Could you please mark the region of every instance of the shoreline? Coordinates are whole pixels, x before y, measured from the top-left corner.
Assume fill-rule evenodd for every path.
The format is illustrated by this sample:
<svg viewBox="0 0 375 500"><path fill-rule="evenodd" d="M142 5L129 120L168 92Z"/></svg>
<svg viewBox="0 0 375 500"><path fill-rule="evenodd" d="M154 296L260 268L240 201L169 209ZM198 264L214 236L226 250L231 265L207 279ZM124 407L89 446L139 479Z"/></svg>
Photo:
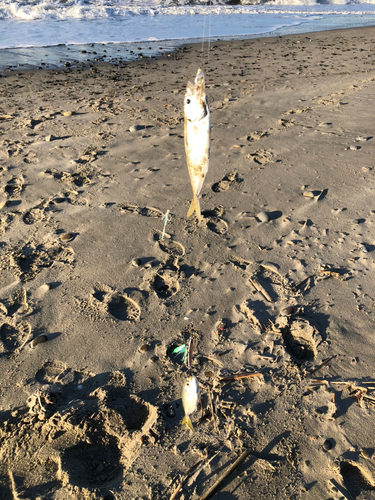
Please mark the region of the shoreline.
<svg viewBox="0 0 375 500"><path fill-rule="evenodd" d="M215 493L218 500L316 499L343 496L371 500L375 483L375 448L369 440L375 424L375 382L373 372L375 301L373 290L375 267L375 140L373 126L375 83L375 26L213 43L210 52L201 54L201 44L187 44L166 57L141 59L117 66L101 62L88 67L13 72L0 80L0 171L2 188L0 200L0 370L3 378L0 388L0 497L6 499L39 497L51 500L141 500L170 499L187 473L193 474L174 498L198 500L239 457L246 458ZM210 167L201 194L202 224L186 217L192 194L185 160L183 104L187 82L195 77L199 65L204 69L211 117ZM201 385L202 409L192 415L194 433L182 425L181 390L189 370L172 351L193 337L193 371ZM170 211L165 240L160 240L165 211Z"/></svg>
<svg viewBox="0 0 375 500"><path fill-rule="evenodd" d="M117 65L144 58L146 59L164 56L177 50L187 44L201 44L202 40L198 38L169 39L145 41L120 42L63 44L27 47L12 47L0 49L0 77L18 71L26 70L57 69L67 67L83 67L102 62L108 62ZM316 31L314 27L309 28L309 23L303 23L282 28L279 34L279 29L269 32L255 34L212 37L209 43L234 40L239 41L295 35L303 36L312 33L320 33L328 31L336 31L342 29L365 29L375 24L357 26L355 22L353 27L330 27ZM204 44L208 44L206 38Z"/></svg>

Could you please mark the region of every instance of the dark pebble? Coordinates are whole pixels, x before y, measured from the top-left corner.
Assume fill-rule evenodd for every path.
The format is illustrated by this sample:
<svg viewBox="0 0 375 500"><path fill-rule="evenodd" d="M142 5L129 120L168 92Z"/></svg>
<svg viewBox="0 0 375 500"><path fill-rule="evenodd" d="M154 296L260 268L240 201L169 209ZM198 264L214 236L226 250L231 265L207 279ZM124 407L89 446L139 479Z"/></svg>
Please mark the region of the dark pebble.
<svg viewBox="0 0 375 500"><path fill-rule="evenodd" d="M288 316L292 315L295 311L294 307L292 306L286 306L280 310L280 315L283 316Z"/></svg>
<svg viewBox="0 0 375 500"><path fill-rule="evenodd" d="M335 443L333 439L328 439L323 443L323 447L324 451L328 451L334 448L335 444Z"/></svg>

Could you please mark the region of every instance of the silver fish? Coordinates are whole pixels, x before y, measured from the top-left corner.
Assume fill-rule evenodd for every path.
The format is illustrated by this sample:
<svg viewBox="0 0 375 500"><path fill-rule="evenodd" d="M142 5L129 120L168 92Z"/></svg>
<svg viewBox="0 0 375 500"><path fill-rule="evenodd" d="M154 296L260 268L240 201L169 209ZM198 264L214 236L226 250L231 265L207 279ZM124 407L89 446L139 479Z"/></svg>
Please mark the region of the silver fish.
<svg viewBox="0 0 375 500"><path fill-rule="evenodd" d="M183 407L185 415L182 421L182 425L186 424L192 432L193 430L193 426L190 417L191 414L195 412L197 408L197 404L199 396L199 387L198 382L195 376L192 375L187 378L183 387L182 394L182 399Z"/></svg>
<svg viewBox="0 0 375 500"><path fill-rule="evenodd" d="M184 103L184 112L185 124L184 128L186 159L192 187L193 197L187 216L188 218L195 212L199 222L202 220L200 209L199 197L209 166L210 138L210 114L207 96L205 93L205 78L202 70L198 69L194 84L188 81Z"/></svg>

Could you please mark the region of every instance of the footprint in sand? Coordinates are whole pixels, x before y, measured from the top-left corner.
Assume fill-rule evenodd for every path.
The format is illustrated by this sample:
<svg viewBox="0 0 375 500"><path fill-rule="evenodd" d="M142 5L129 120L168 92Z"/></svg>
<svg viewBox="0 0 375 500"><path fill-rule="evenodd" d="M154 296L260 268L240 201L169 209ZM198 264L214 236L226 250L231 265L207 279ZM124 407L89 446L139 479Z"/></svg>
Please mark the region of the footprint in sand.
<svg viewBox="0 0 375 500"><path fill-rule="evenodd" d="M137 396L129 393L124 375L119 372L112 372L103 383L103 373L99 380L93 374L80 383L79 390L75 383L61 381L50 390L46 389L30 396L26 408L7 419L8 431L1 444L4 455L3 466L0 470L0 477L2 498L34 498L36 489L40 498L46 498L58 494L69 495L69 491L75 491L74 498L91 498L93 488L107 488L121 484L126 471L137 457L143 442L142 437L148 435L157 420L157 409ZM55 381L66 367L58 362L55 366L46 364L35 376L41 383ZM25 453L16 453L20 446L24 449ZM39 432L35 432L36 421Z"/></svg>
<svg viewBox="0 0 375 500"><path fill-rule="evenodd" d="M66 370L66 365L59 361L53 360L55 361L48 361L44 363L40 369L36 372L35 378L39 383L44 384L54 384L62 373Z"/></svg>
<svg viewBox="0 0 375 500"><path fill-rule="evenodd" d="M163 299L167 299L174 295L178 292L180 287L178 281L175 276L175 272L169 269L165 269L159 271L155 276L152 282L152 286L159 298Z"/></svg>
<svg viewBox="0 0 375 500"><path fill-rule="evenodd" d="M30 338L31 334L31 328L29 323L21 318L33 312L32 308L27 302L26 291L23 287L14 292L10 299L0 304L0 352L6 355L13 355L17 354Z"/></svg>
<svg viewBox="0 0 375 500"><path fill-rule="evenodd" d="M280 119L279 121L278 119L277 125L281 126L282 127L288 128L293 126L294 124L295 119Z"/></svg>
<svg viewBox="0 0 375 500"><path fill-rule="evenodd" d="M163 217L164 214L159 210L153 207L139 207L139 206L126 203L121 203L117 205L123 212L128 213L137 213L142 216L148 217L159 218Z"/></svg>
<svg viewBox="0 0 375 500"><path fill-rule="evenodd" d="M108 297L106 302L108 311L112 316L121 321L137 321L140 317L141 310L137 303L125 295L114 293Z"/></svg>
<svg viewBox="0 0 375 500"><path fill-rule="evenodd" d="M353 461L349 460L345 460L340 463L340 472L343 478L345 486L346 486L352 496L356 498L361 494L362 490L370 491L371 490L375 490L375 482L370 472L363 467L359 464Z"/></svg>
<svg viewBox="0 0 375 500"><path fill-rule="evenodd" d="M268 131L254 131L256 132L252 132L247 138L247 140L251 142L255 141L259 141L261 138L266 137L270 135Z"/></svg>
<svg viewBox="0 0 375 500"><path fill-rule="evenodd" d="M28 304L27 297L27 293L25 288L21 287L15 291L7 301L5 301L5 305L7 309L7 315L15 317L22 317L31 314L33 310L31 306Z"/></svg>
<svg viewBox="0 0 375 500"><path fill-rule="evenodd" d="M300 320L295 320L284 330L283 337L290 354L300 361L313 360L317 353L316 344L314 339L315 335L315 330L308 321L299 319Z"/></svg>
<svg viewBox="0 0 375 500"><path fill-rule="evenodd" d="M184 255L185 253L185 249L183 245L171 239L162 239L164 240L159 239L158 241L160 249L165 252L169 254L172 257L180 257ZM159 238L159 236L157 233L157 238Z"/></svg>
<svg viewBox="0 0 375 500"><path fill-rule="evenodd" d="M263 149L257 149L255 152L248 155L247 154L247 158L252 160L256 163L263 166L271 161L272 161L273 155L272 153Z"/></svg>
<svg viewBox="0 0 375 500"><path fill-rule="evenodd" d="M4 321L0 329L0 341L1 339L0 352L6 355L14 355L18 353L20 349L24 346L29 339L31 334L31 329L30 324L26 321L12 321L10 318L8 321Z"/></svg>
<svg viewBox="0 0 375 500"><path fill-rule="evenodd" d="M20 195L24 188L25 184L24 178L21 174L20 176L14 177L10 180L7 183L4 189L5 193L8 197L13 198Z"/></svg>
<svg viewBox="0 0 375 500"><path fill-rule="evenodd" d="M37 209L31 209L24 214L22 218L23 222L28 225L31 225L38 221L46 221L47 217L44 211L45 210Z"/></svg>
<svg viewBox="0 0 375 500"><path fill-rule="evenodd" d="M0 267L12 268L10 269L25 282L32 280L40 273L42 269L51 267L55 261L67 264L73 264L74 260L74 254L73 249L66 245L63 245L56 241L46 242L30 241L17 248L11 248L5 253L4 257L0 263Z"/></svg>
<svg viewBox="0 0 375 500"><path fill-rule="evenodd" d="M211 188L213 192L221 192L227 190L232 185L236 183L241 183L243 179L239 178L238 172L236 171L232 171L224 176L219 182L213 184Z"/></svg>
<svg viewBox="0 0 375 500"><path fill-rule="evenodd" d="M224 213L224 208L222 205L218 205L218 206L211 210L203 210L202 213L203 216L206 220L208 230L209 228L213 232L217 234L225 234L228 230L228 225L226 221L221 218Z"/></svg>
<svg viewBox="0 0 375 500"><path fill-rule="evenodd" d="M158 241L162 250L168 252L169 256L166 262L159 264L157 268L148 273L144 276L145 288L153 290L160 299L167 299L173 296L179 291L180 287L178 279L180 274L180 268L178 264L179 257L184 254L185 250L183 246L177 242L173 242L173 240Z"/></svg>
<svg viewBox="0 0 375 500"><path fill-rule="evenodd" d="M138 304L124 293L122 294L115 291L109 286L98 283L94 285L94 293L87 299L77 300L80 307L91 319L104 321L108 319L108 317L122 321L135 321L139 320L141 313L141 309Z"/></svg>
<svg viewBox="0 0 375 500"><path fill-rule="evenodd" d="M36 154L32 152L30 152L24 157L23 161L28 164L35 164L39 162L39 159L38 159Z"/></svg>

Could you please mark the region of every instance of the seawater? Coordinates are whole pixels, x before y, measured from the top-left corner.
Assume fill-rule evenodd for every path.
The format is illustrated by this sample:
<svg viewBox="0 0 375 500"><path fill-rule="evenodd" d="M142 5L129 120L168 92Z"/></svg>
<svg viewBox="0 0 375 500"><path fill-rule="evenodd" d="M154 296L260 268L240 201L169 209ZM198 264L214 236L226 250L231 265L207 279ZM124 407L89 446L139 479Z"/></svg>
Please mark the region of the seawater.
<svg viewBox="0 0 375 500"><path fill-rule="evenodd" d="M234 38L246 38L308 32L342 28L375 25L375 3L366 3L335 0L280 0L255 5L227 6L224 0L212 0L210 5L201 5L201 2L161 0L90 0L36 0L26 1L0 0L0 50L0 62L0 66L37 65L42 61L45 65L62 64L68 61L79 61L94 60L93 54L86 58L87 50L81 46L93 44L108 44L108 54L101 53L100 57L122 57L126 59L135 58L133 44L142 43L142 51L151 56L162 50L170 50L186 41L212 40ZM56 48L47 51L46 46Z"/></svg>

